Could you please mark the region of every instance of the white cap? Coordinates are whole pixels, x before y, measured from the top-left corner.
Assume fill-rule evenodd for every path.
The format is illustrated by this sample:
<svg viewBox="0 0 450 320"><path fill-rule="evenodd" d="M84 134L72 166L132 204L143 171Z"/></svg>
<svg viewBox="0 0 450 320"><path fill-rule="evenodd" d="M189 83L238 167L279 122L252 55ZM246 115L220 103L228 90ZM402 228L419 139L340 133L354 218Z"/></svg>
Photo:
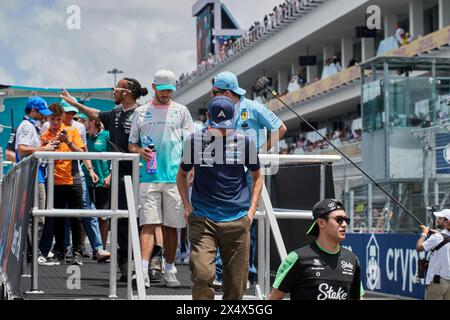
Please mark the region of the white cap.
<svg viewBox="0 0 450 320"><path fill-rule="evenodd" d="M167 69L160 69L162 70L158 70L155 74L154 81L157 90L170 90L175 91L176 89L176 79L175 74L171 71Z"/></svg>
<svg viewBox="0 0 450 320"><path fill-rule="evenodd" d="M443 210L438 212L434 212L434 215L439 218L441 217L445 218L450 221L450 209L445 209Z"/></svg>

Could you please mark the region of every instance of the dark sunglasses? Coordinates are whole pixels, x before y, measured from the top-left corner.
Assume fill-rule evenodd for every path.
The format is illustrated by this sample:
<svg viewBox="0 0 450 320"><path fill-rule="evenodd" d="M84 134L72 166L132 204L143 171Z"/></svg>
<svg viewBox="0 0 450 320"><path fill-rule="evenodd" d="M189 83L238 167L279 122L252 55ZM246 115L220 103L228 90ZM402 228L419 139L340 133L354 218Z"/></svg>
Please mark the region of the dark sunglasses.
<svg viewBox="0 0 450 320"><path fill-rule="evenodd" d="M222 95L227 91L221 90L216 90L212 89L211 92L212 96Z"/></svg>
<svg viewBox="0 0 450 320"><path fill-rule="evenodd" d="M325 218L326 220L330 219L330 218L335 220L339 225L343 225L341 224L345 221L347 225L349 225L351 220L351 218L344 216L338 216L334 217L329 217Z"/></svg>

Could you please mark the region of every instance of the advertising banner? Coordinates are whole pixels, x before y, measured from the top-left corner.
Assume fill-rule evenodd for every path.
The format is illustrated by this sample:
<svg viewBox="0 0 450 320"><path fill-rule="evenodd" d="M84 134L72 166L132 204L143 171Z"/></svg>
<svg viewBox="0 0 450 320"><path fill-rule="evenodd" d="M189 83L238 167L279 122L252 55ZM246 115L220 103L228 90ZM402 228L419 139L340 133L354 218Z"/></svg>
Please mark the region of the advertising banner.
<svg viewBox="0 0 450 320"><path fill-rule="evenodd" d="M27 240L27 230L33 204L35 186L35 182L37 171L37 159L31 158L27 158L14 167L3 179L2 188L2 201L0 205L0 279L7 290L9 295L16 297L20 297L20 282L22 271L22 265L24 257L25 244Z"/></svg>
<svg viewBox="0 0 450 320"><path fill-rule="evenodd" d="M360 261L362 273L361 273L364 289L387 294L405 296L420 299L424 299L425 286L423 280L417 280L416 276L418 259L425 257L425 252L418 253L415 247L420 234L347 234L346 239L342 245L349 249L357 255Z"/></svg>

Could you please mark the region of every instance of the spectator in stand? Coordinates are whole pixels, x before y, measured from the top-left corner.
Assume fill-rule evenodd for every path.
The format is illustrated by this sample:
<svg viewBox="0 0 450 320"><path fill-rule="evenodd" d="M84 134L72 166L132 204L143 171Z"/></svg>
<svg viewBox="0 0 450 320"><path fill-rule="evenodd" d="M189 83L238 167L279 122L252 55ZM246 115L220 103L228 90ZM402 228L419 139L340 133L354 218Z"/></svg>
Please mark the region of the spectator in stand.
<svg viewBox="0 0 450 320"><path fill-rule="evenodd" d="M354 58L352 58L349 62L348 66L346 67L348 68L352 67L358 64L358 61Z"/></svg>
<svg viewBox="0 0 450 320"><path fill-rule="evenodd" d="M294 75L296 74L292 75L291 75L288 86L287 91L289 93L291 93L295 91L300 90L300 87L298 81L298 75Z"/></svg>
<svg viewBox="0 0 450 320"><path fill-rule="evenodd" d="M298 84L300 88L303 88L306 84L306 80L303 76L299 75L298 76Z"/></svg>
<svg viewBox="0 0 450 320"><path fill-rule="evenodd" d="M410 43L412 39L412 36L408 33L410 32L405 32L405 30L398 25L397 28L395 35L395 37L397 40L399 46L401 46L406 45Z"/></svg>

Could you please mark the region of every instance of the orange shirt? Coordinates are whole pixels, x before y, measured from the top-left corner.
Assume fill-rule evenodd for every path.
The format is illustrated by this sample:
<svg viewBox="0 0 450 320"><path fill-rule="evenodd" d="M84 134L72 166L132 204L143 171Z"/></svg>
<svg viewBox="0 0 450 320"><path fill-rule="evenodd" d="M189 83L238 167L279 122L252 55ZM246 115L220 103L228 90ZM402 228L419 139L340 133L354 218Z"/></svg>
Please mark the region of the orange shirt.
<svg viewBox="0 0 450 320"><path fill-rule="evenodd" d="M77 160L55 160L54 177L54 185L66 185L81 184L79 168ZM79 133L75 128L62 124L58 132L61 132L64 128L67 133L68 140L78 147L83 149L85 146ZM46 144L51 140L56 137L56 134L51 133L49 129L41 134L42 145ZM72 152L68 145L65 143L61 143L55 151L60 152Z"/></svg>

